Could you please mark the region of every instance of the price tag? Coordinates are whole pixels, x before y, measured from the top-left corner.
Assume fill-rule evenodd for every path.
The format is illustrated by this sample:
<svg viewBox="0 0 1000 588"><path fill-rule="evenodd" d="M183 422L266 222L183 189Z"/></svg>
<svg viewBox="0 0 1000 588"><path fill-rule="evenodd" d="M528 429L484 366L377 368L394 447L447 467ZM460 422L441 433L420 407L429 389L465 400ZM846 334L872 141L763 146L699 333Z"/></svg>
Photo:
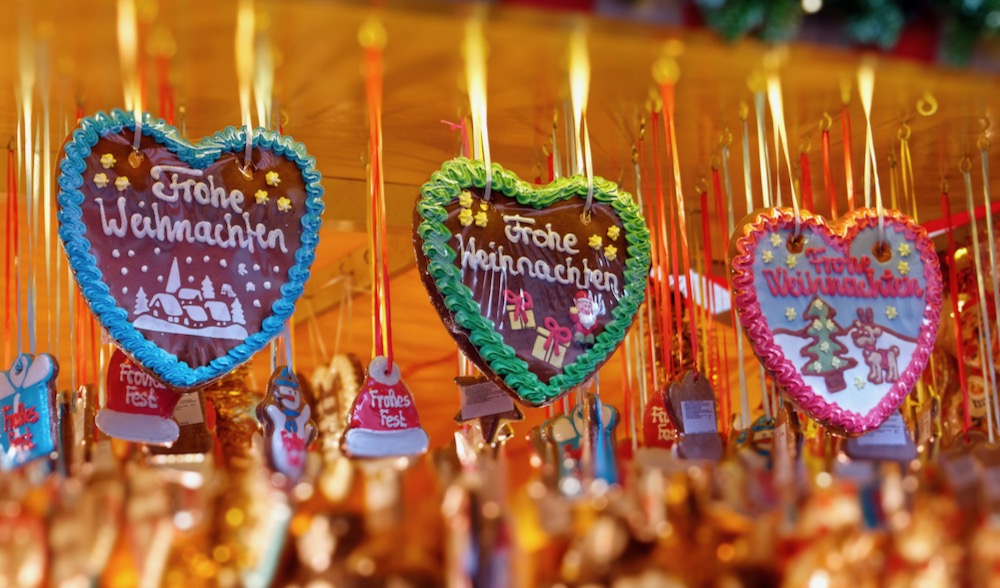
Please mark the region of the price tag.
<svg viewBox="0 0 1000 588"><path fill-rule="evenodd" d="M860 437L857 440L859 446L904 446L908 444L909 436L905 423L901 414L895 411L886 421L875 430Z"/></svg>
<svg viewBox="0 0 1000 588"><path fill-rule="evenodd" d="M717 432L717 426L714 401L681 401L681 408L685 434L712 433Z"/></svg>

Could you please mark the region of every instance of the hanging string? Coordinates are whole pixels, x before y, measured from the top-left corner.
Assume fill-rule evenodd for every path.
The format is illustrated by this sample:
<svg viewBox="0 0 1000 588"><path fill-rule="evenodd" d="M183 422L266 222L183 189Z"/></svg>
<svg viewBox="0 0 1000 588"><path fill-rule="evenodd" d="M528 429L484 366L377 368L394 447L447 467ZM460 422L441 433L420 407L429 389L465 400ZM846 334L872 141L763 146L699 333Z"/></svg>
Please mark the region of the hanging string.
<svg viewBox="0 0 1000 588"><path fill-rule="evenodd" d="M5 223L6 255L4 260L5 268L5 294L4 333L4 356L1 360L5 363L14 359L10 349L12 340L11 319L16 316L17 341L17 350L23 349L19 291L20 283L12 273L18 272L19 260L19 229L16 155L12 143L8 143L7 156L7 197Z"/></svg>
<svg viewBox="0 0 1000 588"><path fill-rule="evenodd" d="M747 430L750 425L750 412L748 384L745 366L744 339L738 326L736 336L741 408L741 430ZM751 170L748 124L747 125L748 107L744 104L740 105L740 115L742 134L744 187L745 193L747 214L753 212ZM726 184L726 195L728 207L728 235L732 235L735 231L733 194L728 180ZM734 326L739 325L739 319L735 303L731 305L732 318ZM723 148L723 168L726 172L728 177L727 165L728 157L728 149Z"/></svg>
<svg viewBox="0 0 1000 588"><path fill-rule="evenodd" d="M800 159L799 163L801 183L799 192L801 195L803 209L810 212L814 212L815 208L813 196L811 172L809 157L809 148L803 148L800 153Z"/></svg>
<svg viewBox="0 0 1000 588"><path fill-rule="evenodd" d="M850 115L848 104L850 94L849 85L845 91L842 87L842 101L841 114L843 146L843 151L845 174L845 188L847 196L847 204L848 212L853 212L855 208L855 191L853 173L853 155L852 135Z"/></svg>
<svg viewBox="0 0 1000 588"><path fill-rule="evenodd" d="M664 124L668 139L673 173L674 199L672 203L671 213L676 206L676 226L679 233L679 240L684 269L687 297L692 360L696 362L698 355L698 345L695 303L693 293L690 257L689 252L686 219L681 181L681 170L679 160L676 133L674 122L675 92L674 83L667 83L660 86L665 112ZM676 246L671 254L676 258ZM675 271L675 284L680 285L677 281Z"/></svg>
<svg viewBox="0 0 1000 588"><path fill-rule="evenodd" d="M369 117L369 143L371 215L370 248L374 256L372 266L374 333L373 341L375 354L387 357L387 369L391 370L394 360L393 353L391 323L391 304L387 253L384 248L387 242L387 236L384 217L385 213L384 186L382 151L382 109L383 49L386 41L384 28L377 20L368 20L359 31L359 40L365 51L365 86Z"/></svg>
<svg viewBox="0 0 1000 588"><path fill-rule="evenodd" d="M904 122L897 134L900 144L900 163L902 183L902 188L904 200L909 204L910 213L915 222L919 222L915 194L915 185L911 153L909 143L909 139L911 135L911 130L908 124Z"/></svg>
<svg viewBox="0 0 1000 588"><path fill-rule="evenodd" d="M768 149L765 136L766 130L764 112L766 96L764 89L762 88L754 91L754 101L757 127L756 132L758 147L760 177L762 193L762 203L764 208L772 207L770 185L771 185ZM751 84L756 86L756 81Z"/></svg>
<svg viewBox="0 0 1000 588"><path fill-rule="evenodd" d="M1000 279L996 253L996 244L993 221L992 202L990 191L990 181L988 151L991 143L985 133L978 141L977 145L980 151L983 192L989 265L993 269L990 273L992 282L994 315L996 323L996 333L1000 338ZM1000 426L1000 405L997 401L997 393L995 380L993 384L994 404L998 418L998 426ZM988 339L991 344L985 348L991 351L993 339ZM974 240L979 241L978 234L974 234ZM970 216L975 216L974 211L970 209ZM984 315L984 320L989 320L988 315ZM990 354L991 360L993 356L992 350Z"/></svg>
<svg viewBox="0 0 1000 588"><path fill-rule="evenodd" d="M36 354L35 292L35 237L37 233L37 216L38 200L35 164L35 143L33 101L36 80L35 59L35 48L31 25L23 14L19 29L19 65L18 104L20 110L18 140L19 164L16 169L24 171L24 177L26 213L28 224L26 257L30 262L26 265L27 299L27 323L26 327L29 353ZM18 274L18 296L20 296L21 268L19 262L16 266ZM23 350L22 343L19 336L19 350ZM18 300L18 313L21 307Z"/></svg>
<svg viewBox="0 0 1000 588"><path fill-rule="evenodd" d="M971 231L971 236L976 274L978 299L982 341L979 348L980 360L984 369L988 367L990 387L994 394L993 405L997 409L996 388L996 381L993 354L991 348L992 337L987 305L980 247L980 234L978 230L971 177L971 162L967 156L961 160L960 168L963 178L966 194L966 204L970 219ZM987 418L990 444L994 441L993 423L991 418ZM987 208L987 216L992 211ZM960 333L956 333L956 337L960 337ZM987 395L987 404L989 400Z"/></svg>
<svg viewBox="0 0 1000 588"><path fill-rule="evenodd" d="M56 305L51 303L51 295L54 291L58 300L58 291L53 288L52 276L53 254L52 243L53 239L52 220L53 216L52 203L54 199L52 191L51 128L51 85L49 61L49 44L46 39L39 43L38 64L39 91L42 107L42 119L39 128L43 139L37 144L41 152L41 167L35 170L41 175L42 189L41 201L43 205L42 216L45 263L45 293L50 299L50 303L45 305L46 323L46 348L52 352L58 351L54 347L57 343L53 336L55 323L52 319L53 307Z"/></svg>
<svg viewBox="0 0 1000 588"><path fill-rule="evenodd" d="M478 15L467 21L463 50L472 124L473 148L474 158L484 162L486 178L483 199L488 201L491 195L492 185L492 173L487 120L486 63L486 45L483 33L483 18Z"/></svg>
<svg viewBox="0 0 1000 588"><path fill-rule="evenodd" d="M243 168L245 174L251 172L253 163L252 158L253 136L251 108L251 90L254 78L256 52L254 48L255 30L255 12L253 0L239 0L238 4L236 29L234 47L242 125L245 133L245 150Z"/></svg>
<svg viewBox="0 0 1000 588"><path fill-rule="evenodd" d="M837 196L832 172L830 164L830 130L832 121L830 115L825 112L820 122L822 154L822 160L824 179L824 192L829 204L830 214L831 221L839 216L837 202Z"/></svg>
<svg viewBox="0 0 1000 588"><path fill-rule="evenodd" d="M946 230L948 247L946 260L949 273L949 291L951 300L952 322L956 341L959 378L963 402L963 431L966 438L971 425L971 420L965 361L964 343L961 334L961 325L959 305L958 282L955 261L955 248L954 227L946 181L942 181L941 207L947 226Z"/></svg>
<svg viewBox="0 0 1000 588"><path fill-rule="evenodd" d="M124 91L124 100L126 109L133 112L134 122L133 151L139 153L143 124L142 107L142 92L139 79L138 56L138 24L135 0L118 0L117 7L117 29L118 43Z"/></svg>
<svg viewBox="0 0 1000 588"><path fill-rule="evenodd" d="M576 28L570 37L569 42L570 93L574 119L575 146L577 161L577 169L582 170L586 175L588 186L584 215L588 218L593 205L594 177L591 146L587 121L587 112L590 78L590 66L587 45L586 31L581 25Z"/></svg>
<svg viewBox="0 0 1000 588"><path fill-rule="evenodd" d="M728 338L723 331L717 339L721 339L722 359L717 365L721 365L721 383L720 390L722 394L724 423L726 431L732 422L732 402L730 386ZM724 257L728 242L728 234L726 230L725 211L723 204L722 181L718 167L713 165L712 174L712 179L715 210L720 251ZM714 281L711 276L714 265L711 246L706 244L708 262L706 272L709 285L712 289L711 301L712 307L712 321L719 311L716 302ZM722 165L726 164L729 137L722 145L723 154ZM725 180L727 184L729 180L727 176ZM725 135L729 133L727 128Z"/></svg>
<svg viewBox="0 0 1000 588"><path fill-rule="evenodd" d="M660 322L660 331L664 338L661 344L665 374L673 372L673 348L674 339L672 318L673 293L676 289L676 281L672 290L667 276L669 253L673 244L668 242L666 216L659 143L659 136L657 131L659 112L654 110L651 114L652 123L654 180L656 195L655 203L657 210L653 212L653 203L651 198L649 218L659 230L655 240L660 249L656 255L656 283L659 289L657 309ZM677 354L679 363L683 363L683 345L679 344ZM650 357L656 357L652 349ZM654 332L650 327L650 338ZM680 317L678 308L676 316Z"/></svg>
<svg viewBox="0 0 1000 588"><path fill-rule="evenodd" d="M894 210L899 210L898 201L899 182L897 179L898 170L897 161L894 151L890 148L888 156L890 187L890 208Z"/></svg>
<svg viewBox="0 0 1000 588"><path fill-rule="evenodd" d="M878 216L879 236L879 244L885 244L884 211L876 158L875 154L871 120L871 108L874 89L874 80L875 76L873 67L871 63L865 63L858 70L858 86L866 121L866 159L870 164L873 177L876 200L875 204ZM866 172L865 182L866 206L871 206L868 200L871 189L871 179Z"/></svg>
<svg viewBox="0 0 1000 588"><path fill-rule="evenodd" d="M779 77L775 71L771 71L767 77L767 87L768 99L773 119L778 130L778 136L780 140L780 145L776 147L776 154L779 159L783 152L788 173L791 203L795 220L795 228L793 236L797 237L800 231L801 223L801 215L799 201L795 189L790 152L788 146L787 131L784 117L782 91Z"/></svg>
<svg viewBox="0 0 1000 588"><path fill-rule="evenodd" d="M268 33L266 29L255 31L253 39L254 61L254 74L252 80L253 94L258 120L258 126L266 129L273 128L270 122L272 118L274 78L274 70L273 47Z"/></svg>
<svg viewBox="0 0 1000 588"><path fill-rule="evenodd" d="M655 359L655 347L653 317L660 305L659 290L661 277L659 257L659 243L656 230L650 230L651 274L646 286L647 294L643 317L639 321L639 338L637 354L642 356L639 366L645 366L646 340L644 329L648 328L650 369L653 388L658 389L658 372ZM645 124L644 119L640 125L640 131L633 157L634 171L636 179L636 195L639 207L649 220L650 224L655 228L657 219L652 211L652 198L650 199L649 210L645 209L644 194L649 193L648 176L642 174L641 169L645 162L643 148ZM669 371L669 360L672 351L671 346L672 335L661 338L664 349L664 369ZM645 406L645 390L641 388L643 409ZM640 382L644 382L645 378L640 378Z"/></svg>

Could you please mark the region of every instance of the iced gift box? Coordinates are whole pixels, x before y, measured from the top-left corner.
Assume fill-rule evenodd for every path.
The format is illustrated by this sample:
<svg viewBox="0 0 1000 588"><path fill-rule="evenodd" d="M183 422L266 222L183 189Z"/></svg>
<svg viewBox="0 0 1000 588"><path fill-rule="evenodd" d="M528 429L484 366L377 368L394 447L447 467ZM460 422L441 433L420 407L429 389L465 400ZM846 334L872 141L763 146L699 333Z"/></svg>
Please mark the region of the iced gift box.
<svg viewBox="0 0 1000 588"><path fill-rule="evenodd" d="M547 317L544 322L545 327L537 327L537 335L532 352L532 356L548 363L554 367L561 368L565 358L572 335L570 329L559 326L555 319Z"/></svg>
<svg viewBox="0 0 1000 588"><path fill-rule="evenodd" d="M536 325L533 312L533 302L529 293L522 291L518 294L510 290L505 290L503 294L505 299L510 322L510 326L512 330L520 330L534 328Z"/></svg>

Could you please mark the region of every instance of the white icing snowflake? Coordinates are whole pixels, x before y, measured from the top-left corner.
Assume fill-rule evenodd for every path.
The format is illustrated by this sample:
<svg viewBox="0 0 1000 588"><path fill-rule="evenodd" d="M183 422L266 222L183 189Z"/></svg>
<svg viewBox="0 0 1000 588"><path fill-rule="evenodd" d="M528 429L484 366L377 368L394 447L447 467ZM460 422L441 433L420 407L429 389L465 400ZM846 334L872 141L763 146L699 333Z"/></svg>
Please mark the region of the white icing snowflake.
<svg viewBox="0 0 1000 588"><path fill-rule="evenodd" d="M796 255L793 254L786 257L786 262L785 260L786 265L789 269L793 269L797 268L798 260Z"/></svg>
<svg viewBox="0 0 1000 588"><path fill-rule="evenodd" d="M886 317L891 320L897 318L898 314L896 307L892 306L887 306L885 310Z"/></svg>
<svg viewBox="0 0 1000 588"><path fill-rule="evenodd" d="M863 389L865 387L866 383L865 381L862 377L858 376L859 377L855 377L853 383L855 387L859 390Z"/></svg>
<svg viewBox="0 0 1000 588"><path fill-rule="evenodd" d="M813 331L814 330L819 331L823 330L823 323L819 319L815 319L812 324Z"/></svg>
<svg viewBox="0 0 1000 588"><path fill-rule="evenodd" d="M814 301L813 305L816 309L820 309L824 306L822 300L818 299Z"/></svg>
<svg viewBox="0 0 1000 588"><path fill-rule="evenodd" d="M821 352L828 352L830 349L830 343L827 341L825 341L820 343L819 348Z"/></svg>
<svg viewBox="0 0 1000 588"><path fill-rule="evenodd" d="M777 233L772 233L769 239L771 244L776 247L781 244L782 239L780 235Z"/></svg>
<svg viewBox="0 0 1000 588"><path fill-rule="evenodd" d="M787 307L785 313L787 320L792 321L796 319L797 313L793 307Z"/></svg>
<svg viewBox="0 0 1000 588"><path fill-rule="evenodd" d="M271 287L271 282L269 281L265 281L263 284L263 286L265 290L269 290Z"/></svg>
<svg viewBox="0 0 1000 588"><path fill-rule="evenodd" d="M120 256L120 252L118 249L114 249L113 251L112 249L112 257L115 258L119 258Z"/></svg>
<svg viewBox="0 0 1000 588"><path fill-rule="evenodd" d="M771 250L764 250L762 253L762 259L765 264L769 263L774 260L772 259L774 258L773 253Z"/></svg>
<svg viewBox="0 0 1000 588"><path fill-rule="evenodd" d="M255 289L255 285L251 282L247 282L245 287L247 292L254 292L256 288Z"/></svg>
<svg viewBox="0 0 1000 588"><path fill-rule="evenodd" d="M830 319L827 319L826 324L826 329L830 331L834 331L836 327L835 323Z"/></svg>
<svg viewBox="0 0 1000 588"><path fill-rule="evenodd" d="M841 359L836 357L832 357L831 362L832 366L836 368L841 366L840 365L843 363Z"/></svg>
<svg viewBox="0 0 1000 588"><path fill-rule="evenodd" d="M822 366L821 362L817 360L813 362L812 367L813 367L813 371L817 372L821 372L822 370Z"/></svg>
<svg viewBox="0 0 1000 588"><path fill-rule="evenodd" d="M261 308L261 304L259 300L253 300L252 305L257 308Z"/></svg>

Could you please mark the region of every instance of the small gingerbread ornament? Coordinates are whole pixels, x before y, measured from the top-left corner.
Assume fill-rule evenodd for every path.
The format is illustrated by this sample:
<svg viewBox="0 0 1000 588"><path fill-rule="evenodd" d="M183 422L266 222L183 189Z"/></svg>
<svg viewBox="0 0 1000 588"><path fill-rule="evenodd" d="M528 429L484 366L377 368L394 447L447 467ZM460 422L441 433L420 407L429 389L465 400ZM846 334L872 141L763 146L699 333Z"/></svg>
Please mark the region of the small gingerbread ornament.
<svg viewBox="0 0 1000 588"><path fill-rule="evenodd" d="M680 435L677 445L678 456L686 459L718 461L722 458L724 447L717 428L717 415L714 391L708 378L696 370L686 370L669 387L667 394L667 407Z"/></svg>
<svg viewBox="0 0 1000 588"><path fill-rule="evenodd" d="M283 474L292 482L299 480L304 473L308 446L315 439L317 432L315 424L311 419L311 407L303 395L294 372L287 366L279 366L270 377L264 399L256 408L256 415L264 429L265 453L268 465L273 471Z"/></svg>
<svg viewBox="0 0 1000 588"><path fill-rule="evenodd" d="M8 371L0 371L0 424L2 431L0 438L0 470L12 470L37 459L46 457L56 450L56 435L54 406L56 377L58 373L58 364L53 356L44 353L37 356L22 354L17 357Z"/></svg>
<svg viewBox="0 0 1000 588"><path fill-rule="evenodd" d="M391 363L383 356L377 356L370 362L364 383L351 408L347 428L342 439L342 449L347 456L353 458L380 458L418 456L428 451L429 438L421 427L414 399L402 379L398 365Z"/></svg>

